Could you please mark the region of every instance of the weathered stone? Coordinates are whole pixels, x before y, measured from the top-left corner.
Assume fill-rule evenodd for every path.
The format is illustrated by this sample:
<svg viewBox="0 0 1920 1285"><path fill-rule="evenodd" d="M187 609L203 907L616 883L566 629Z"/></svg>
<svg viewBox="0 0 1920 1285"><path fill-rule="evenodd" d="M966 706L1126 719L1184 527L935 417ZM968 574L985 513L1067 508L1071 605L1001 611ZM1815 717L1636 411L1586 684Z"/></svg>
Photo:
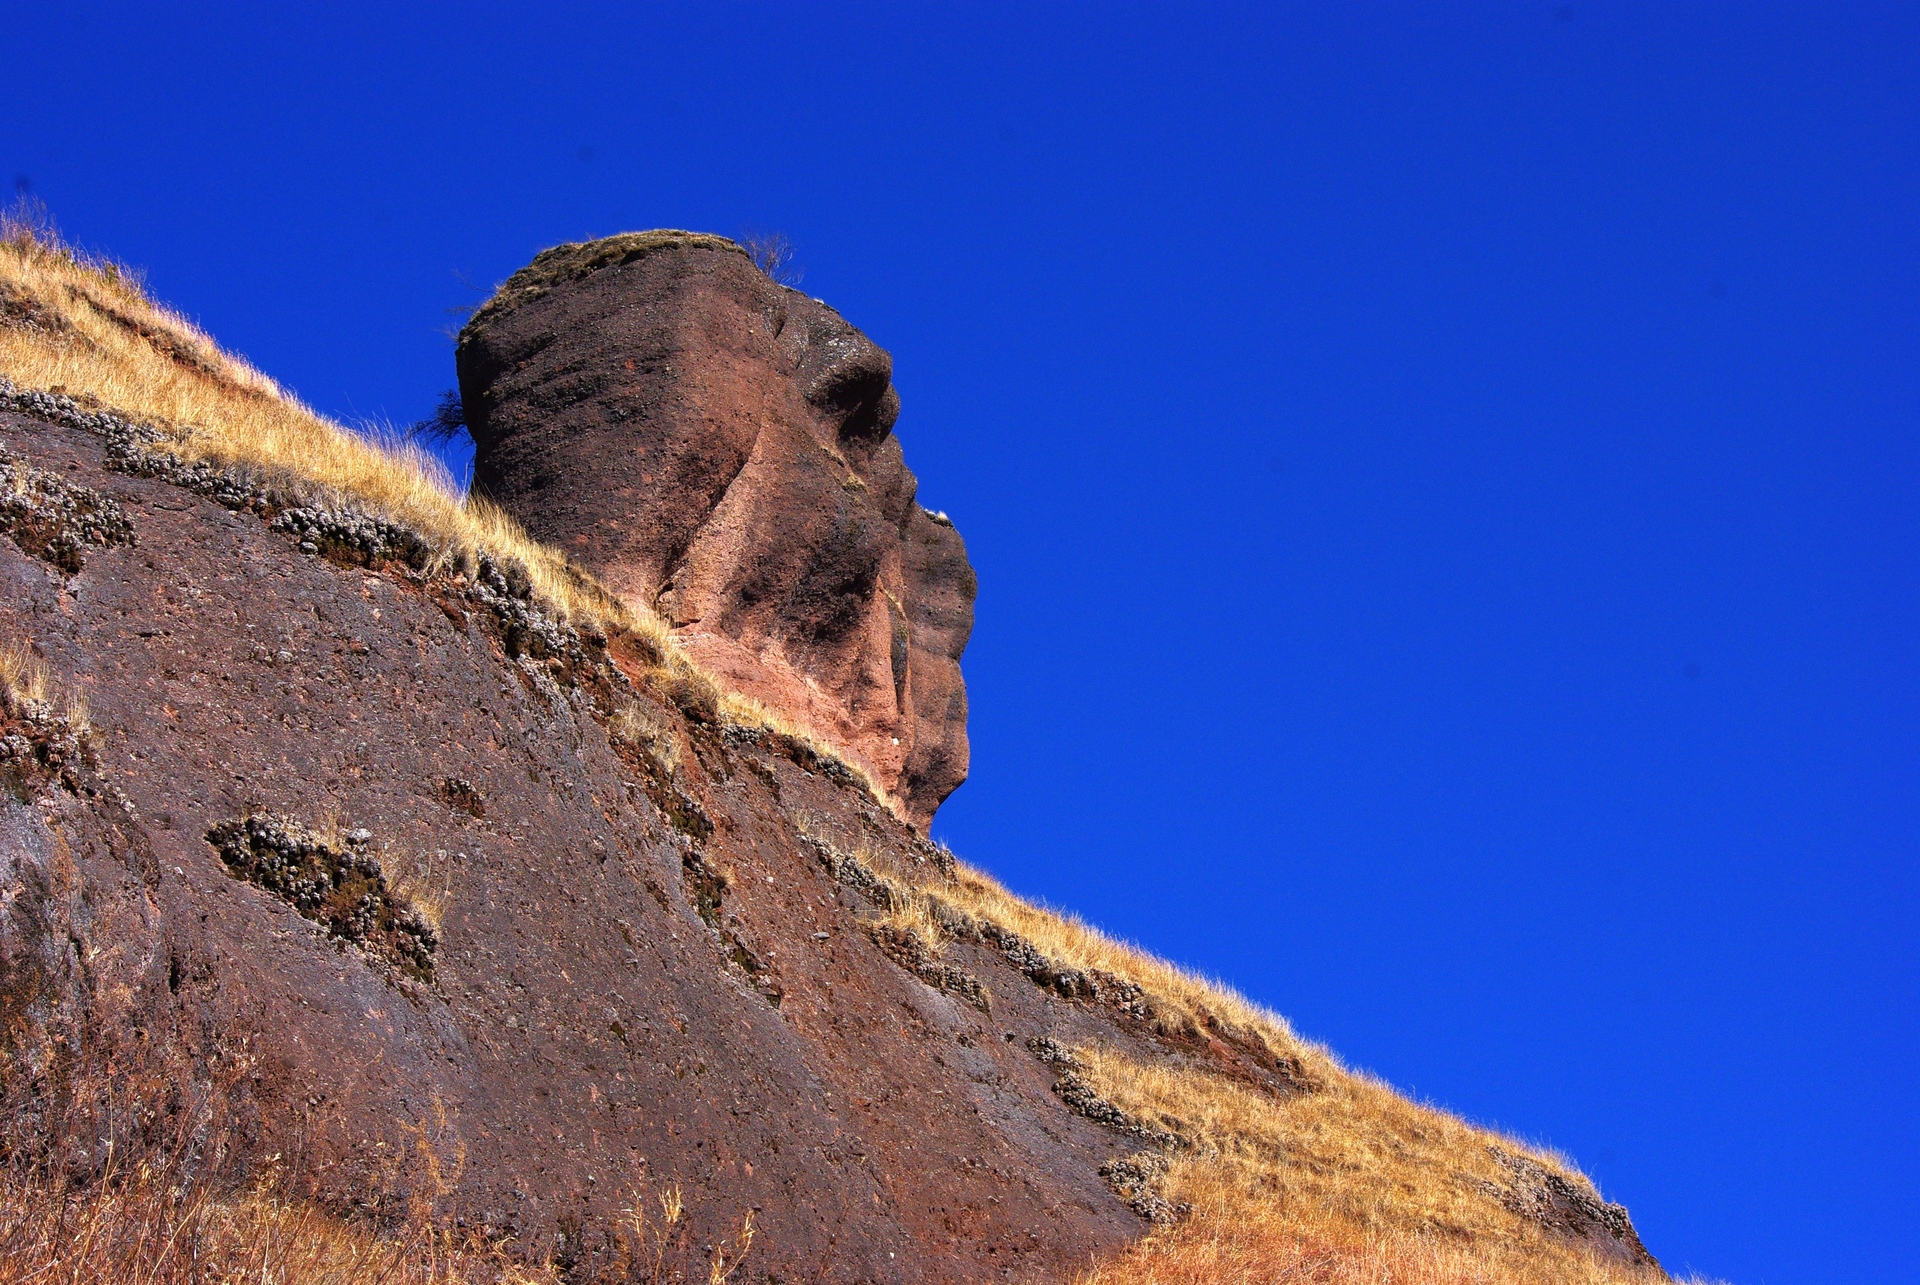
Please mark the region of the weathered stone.
<svg viewBox="0 0 1920 1285"><path fill-rule="evenodd" d="M890 954L871 932L903 871L943 870L939 852L785 737L692 719L652 687L630 687L575 630L538 614L515 570L480 558L463 570L337 548L302 557L269 482L142 450L128 424L40 394L0 398L0 430L21 462L74 486L114 493L142 539L95 549L72 579L0 538L0 634L33 648L57 696L85 684L95 732L82 738L44 701L24 701L0 723L0 1006L8 1029L99 1048L134 1040L184 1085L224 1041L242 1041L251 1072L220 1099L246 1129L237 1163L299 1152L304 1181L329 1202L435 1200L442 1216L540 1255L577 1254L579 1280L616 1260L607 1238L642 1184L682 1183L695 1247L730 1236L749 1207L762 1234L744 1279L930 1282L1063 1278L1140 1233L1139 1217L1097 1174L1127 1138L1071 1110L1010 1030L1155 1055L1153 1038L1025 982L996 949L956 940L935 980ZM391 1158L417 1154L416 1124L441 1112L447 1191ZM796 819L860 840L836 868L795 830Z"/></svg>
<svg viewBox="0 0 1920 1285"><path fill-rule="evenodd" d="M888 355L826 305L768 279L731 241L662 231L555 248L515 275L463 331L458 355L462 398L477 447L475 491L513 513L536 537L564 548L629 601L665 615L691 654L724 681L822 736L903 802L921 826L967 774L966 696L958 662L971 629L976 581L953 523L921 507L892 427L899 412Z"/></svg>

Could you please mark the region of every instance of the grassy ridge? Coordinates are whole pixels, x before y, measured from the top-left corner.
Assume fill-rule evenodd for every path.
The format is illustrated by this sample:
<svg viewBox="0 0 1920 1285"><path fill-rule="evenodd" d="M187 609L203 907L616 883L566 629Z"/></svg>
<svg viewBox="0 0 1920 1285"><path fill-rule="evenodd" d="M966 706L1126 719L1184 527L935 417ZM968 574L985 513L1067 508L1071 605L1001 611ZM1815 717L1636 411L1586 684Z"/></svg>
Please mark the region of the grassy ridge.
<svg viewBox="0 0 1920 1285"><path fill-rule="evenodd" d="M1305 1066L1317 1090L1280 1101L1187 1064L1134 1064L1095 1047L1076 1052L1099 1095L1180 1143L1156 1181L1160 1195L1193 1211L1084 1277L1083 1285L1285 1280L1449 1285L1464 1281L1581 1285L1665 1280L1657 1271L1604 1262L1515 1213L1497 1195L1505 1178L1491 1147L1525 1154L1571 1183L1591 1188L1571 1163L1410 1101L1296 1036L1281 1018L1225 989L1069 918L1018 899L985 875L962 866L944 877L904 875L916 900L899 902L896 926L941 949L942 918L935 905L1012 930L1062 966L1114 975L1152 995L1156 1020L1192 1032L1244 1030ZM371 440L323 418L148 296L137 276L112 262L76 253L42 224L17 218L0 228L0 374L20 387L66 394L162 429L165 449L274 478L411 528L452 565L478 554L523 567L542 606L557 617L636 638L673 682L703 684L720 716L827 746L755 703L722 689L684 657L663 621L622 601L491 505L462 498L433 459L399 442ZM282 1259L270 1278L300 1285L322 1281L457 1281L500 1266L453 1254L423 1231L410 1241L384 1240L256 1193L196 1196L187 1204L136 1182L122 1192L60 1188L14 1176L0 1191L0 1284L24 1261L87 1261L63 1227L86 1226L87 1244L122 1244L129 1235L203 1244L236 1262L293 1238L338 1245L338 1254ZM101 1258L97 1274L33 1279L210 1280L217 1276L127 1274ZM10 691L46 685L21 654L0 666Z"/></svg>
<svg viewBox="0 0 1920 1285"><path fill-rule="evenodd" d="M485 500L461 496L439 461L408 442L359 434L321 416L246 362L223 351L191 322L149 298L139 274L108 259L84 254L68 244L43 220L16 213L0 219L0 374L22 389L61 393L163 431L156 445L185 458L272 477L310 502L353 508L407 528L427 540L447 566L465 565L481 554L524 571L539 606L563 622L588 625L638 644L625 650L656 658L674 685L704 688L701 698L731 722L770 729L806 742L827 757L846 760L825 738L741 694L723 689L683 653L667 624L651 611L618 598L558 550L532 540L512 517ZM854 763L847 764L873 794L897 813L897 805Z"/></svg>

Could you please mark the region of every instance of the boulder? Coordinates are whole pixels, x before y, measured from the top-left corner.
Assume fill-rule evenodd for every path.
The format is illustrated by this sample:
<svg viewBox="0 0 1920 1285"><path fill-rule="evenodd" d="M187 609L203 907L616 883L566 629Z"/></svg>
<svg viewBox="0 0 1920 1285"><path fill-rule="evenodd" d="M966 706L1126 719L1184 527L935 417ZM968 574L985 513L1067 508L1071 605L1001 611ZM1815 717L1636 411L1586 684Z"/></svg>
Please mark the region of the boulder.
<svg viewBox="0 0 1920 1285"><path fill-rule="evenodd" d="M461 395L476 446L475 493L503 507L537 538L564 548L630 603L664 616L698 663L857 763L922 827L967 774L966 693L958 663L971 629L976 582L960 536L946 516L922 507L892 428L900 410L889 355L825 304L769 279L738 244L713 236L662 230L552 248L512 277L463 329L457 354Z"/></svg>

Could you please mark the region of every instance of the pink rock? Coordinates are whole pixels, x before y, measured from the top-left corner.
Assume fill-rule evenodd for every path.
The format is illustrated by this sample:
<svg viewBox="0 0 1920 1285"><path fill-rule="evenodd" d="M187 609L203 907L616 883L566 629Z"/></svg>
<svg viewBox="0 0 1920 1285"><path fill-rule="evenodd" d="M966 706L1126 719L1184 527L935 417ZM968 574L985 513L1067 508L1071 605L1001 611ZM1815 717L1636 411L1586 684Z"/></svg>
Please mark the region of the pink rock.
<svg viewBox="0 0 1920 1285"><path fill-rule="evenodd" d="M826 305L768 279L735 242L699 234L649 231L548 250L508 281L462 332L458 355L461 392L477 447L475 490L515 516L536 537L564 548L631 603L660 611L695 659L729 684L821 737L898 798L921 827L967 774L966 696L958 662L971 629L976 582L960 536L946 517L921 508L892 426L900 410L888 355Z"/></svg>

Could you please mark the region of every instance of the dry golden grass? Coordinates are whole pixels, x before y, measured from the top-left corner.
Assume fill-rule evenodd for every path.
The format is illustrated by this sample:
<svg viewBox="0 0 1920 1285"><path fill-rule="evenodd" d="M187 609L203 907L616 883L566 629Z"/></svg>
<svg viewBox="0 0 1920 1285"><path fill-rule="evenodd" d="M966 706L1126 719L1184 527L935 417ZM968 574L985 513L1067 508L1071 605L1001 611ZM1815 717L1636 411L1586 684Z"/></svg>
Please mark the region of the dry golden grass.
<svg viewBox="0 0 1920 1285"><path fill-rule="evenodd" d="M22 701L46 702L50 691L50 680L45 666L26 645L17 641L10 641L0 647L0 693L4 693L8 709L13 709Z"/></svg>
<svg viewBox="0 0 1920 1285"><path fill-rule="evenodd" d="M686 1214L682 1191L676 1182L659 1187L649 1199L638 1191L616 1229L618 1278L651 1284L687 1279L669 1267L668 1258L686 1237ZM753 1213L750 1209L744 1216L738 1232L708 1249L707 1285L724 1285L735 1276L750 1252L756 1236Z"/></svg>
<svg viewBox="0 0 1920 1285"><path fill-rule="evenodd" d="M1478 1184L1506 1180L1487 1147L1496 1142L1577 1179L1569 1163L1411 1102L1297 1037L1283 1019L1231 991L1050 910L1021 901L985 874L959 865L951 878L924 871L891 871L907 891L890 914L934 950L942 943L936 901L1018 933L1063 967L1109 974L1142 987L1168 1033L1261 1040L1275 1053L1297 1058L1319 1091L1280 1100L1189 1066L1135 1064L1101 1049L1082 1050L1087 1079L1110 1101L1188 1142L1161 1184L1166 1198L1191 1204L1194 1214L1091 1272L1081 1285L1179 1285L1234 1281L1452 1285L1458 1282L1640 1285L1650 1274L1597 1261L1510 1212ZM640 638L659 657L662 690L727 722L764 727L844 763L821 739L745 696L722 690L680 653L665 622L630 608L491 505L461 500L433 460L393 441L375 442L322 418L148 296L133 273L75 252L44 228L16 219L0 228L0 373L18 386L68 394L164 430L164 449L267 476L401 524L429 539L451 565L479 553L525 568L540 604L557 616ZM136 1178L125 1192L56 1197L14 1184L0 1196L0 1285L15 1280L193 1281L236 1278L120 1268L159 1246L196 1245L194 1262L230 1263L249 1280L454 1282L473 1266L431 1246L382 1238L255 1192L223 1201L196 1195L187 1203ZM27 652L0 652L0 681L10 695L46 699L46 675ZM633 710L611 730L677 763L679 747L646 711ZM711 1270L729 1274L752 1238L748 1227ZM658 1245L663 1224L633 1224L636 1252ZM61 1264L95 1264L91 1276L48 1266L56 1243ZM897 804L854 766L855 775L897 814Z"/></svg>
<svg viewBox="0 0 1920 1285"><path fill-rule="evenodd" d="M456 1248L443 1233L418 1227L388 1235L332 1217L311 1203L287 1200L263 1184L223 1198L204 1184L175 1185L167 1171L143 1166L84 1187L14 1182L0 1183L0 1285L221 1285L240 1281L293 1285L541 1285L554 1280L552 1273L512 1264L502 1254Z"/></svg>
<svg viewBox="0 0 1920 1285"><path fill-rule="evenodd" d="M149 298L137 273L72 248L42 219L17 212L0 218L0 374L19 388L59 393L162 430L160 449L275 480L310 502L339 504L397 523L427 539L447 566L463 565L479 554L525 570L538 605L557 618L640 640L640 651L659 657L662 675L733 722L770 728L836 760L843 758L826 738L718 685L684 655L664 620L619 599L559 551L531 539L508 514L486 501L460 497L444 469L430 455L396 438L374 440L322 417L246 362L223 351L191 322ZM855 775L872 789L870 778L855 767ZM883 791L874 795L898 811Z"/></svg>
<svg viewBox="0 0 1920 1285"><path fill-rule="evenodd" d="M932 906L937 902L1022 936L1057 965L1086 973L1103 972L1138 986L1153 998L1157 1025L1170 1034L1198 1034L1209 1029L1241 1037L1258 1036L1273 1052L1298 1056L1311 1074L1339 1067L1328 1052L1297 1037L1283 1017L1246 999L1228 986L1196 974L1104 932L1075 915L1023 900L985 873L954 858L951 876L888 861L871 841L859 837L847 842L820 818L802 815L793 818L802 835L881 873L888 882L925 901L935 934L926 938L931 948L941 940Z"/></svg>
<svg viewBox="0 0 1920 1285"><path fill-rule="evenodd" d="M633 702L617 710L608 722L609 735L618 743L635 747L663 774L670 776L677 770L682 760L682 750L671 720L663 713L644 703Z"/></svg>
<svg viewBox="0 0 1920 1285"><path fill-rule="evenodd" d="M11 641L0 645L0 709L16 715L21 713L24 701L57 706L55 710L70 731L83 734L90 730L90 707L85 695L77 690L56 691L46 667L23 642Z"/></svg>
<svg viewBox="0 0 1920 1285"><path fill-rule="evenodd" d="M416 1198L406 1216L387 1229L337 1217L312 1201L290 1196L278 1173L270 1172L239 1189L228 1190L181 1164L197 1152L190 1144L175 1144L77 1181L54 1166L19 1164L0 1170L0 1285L322 1285L557 1285L565 1276L550 1264L516 1257L511 1245L460 1240L433 1219L433 1200ZM613 1234L607 1278L648 1285L693 1281L703 1266L708 1285L727 1285L749 1256L757 1233L750 1209L734 1234L702 1247L691 1234L679 1187L663 1187L650 1199L640 1191ZM426 1166L437 1165L430 1148L421 1146Z"/></svg>
<svg viewBox="0 0 1920 1285"><path fill-rule="evenodd" d="M1303 1281L1526 1282L1530 1285L1638 1285L1666 1279L1657 1272L1594 1257L1508 1209L1488 1190L1506 1187L1511 1178L1493 1158L1490 1143L1522 1152L1572 1178L1577 1174L1562 1160L1408 1100L1368 1077L1346 1072L1330 1073L1319 1091L1282 1099L1195 1069L1167 1064L1141 1064L1100 1049L1084 1049L1082 1074L1095 1091L1140 1121L1175 1134L1186 1144L1167 1174L1162 1194L1195 1210L1189 1222L1155 1234L1122 1259L1098 1269L1082 1284L1289 1279L1272 1272L1286 1265Z"/></svg>
<svg viewBox="0 0 1920 1285"><path fill-rule="evenodd" d="M337 500L408 527L426 538L450 561L481 553L524 567L542 604L558 616L623 628L670 648L665 623L633 612L559 553L530 539L508 515L483 501L464 501L432 456L396 440L376 441L324 419L249 364L221 350L191 322L148 298L136 274L113 263L76 252L49 229L15 215L0 224L0 372L18 387L71 395L167 432L158 445L179 455L283 479L314 498Z"/></svg>
<svg viewBox="0 0 1920 1285"><path fill-rule="evenodd" d="M1100 1096L1152 1130L1180 1138L1182 1145L1156 1190L1163 1199L1192 1206L1192 1217L1156 1231L1118 1258L1094 1268L1080 1285L1196 1285L1200 1282L1277 1281L1425 1285L1642 1285L1667 1278L1657 1272L1597 1258L1508 1209L1496 1194L1513 1182L1490 1148L1527 1156L1578 1186L1588 1182L1568 1159L1407 1099L1376 1079L1347 1069L1328 1051L1297 1036L1282 1018L1217 983L1179 968L1078 920L1023 901L980 871L955 862L951 874L890 860L869 840L844 844L820 818L801 816L795 819L801 833L875 872L889 884L887 922L912 929L931 947L943 940L941 904L1018 934L1060 968L1107 973L1148 993L1159 1029L1172 1036L1253 1040L1298 1063L1314 1090L1282 1098L1182 1059L1140 1063L1098 1046L1078 1050L1078 1074Z"/></svg>
<svg viewBox="0 0 1920 1285"><path fill-rule="evenodd" d="M422 858L388 878L388 889L391 895L420 914L437 933L444 928L445 915L453 900L450 874L445 871L436 871L430 858Z"/></svg>
<svg viewBox="0 0 1920 1285"><path fill-rule="evenodd" d="M0 1172L0 1285L320 1285L556 1285L564 1276L549 1263L522 1261L507 1244L463 1243L432 1220L430 1204L386 1230L335 1216L311 1201L290 1197L272 1173L234 1192L182 1172L178 1152L162 1152L79 1183L52 1172ZM612 1278L645 1285L689 1282L703 1265L708 1285L727 1285L749 1255L757 1232L749 1210L735 1233L703 1248L690 1234L678 1186L669 1186L649 1199L640 1192L614 1232Z"/></svg>
<svg viewBox="0 0 1920 1285"><path fill-rule="evenodd" d="M1243 1192L1206 1189L1189 1178L1182 1184L1198 1201L1199 1216L1177 1228L1156 1231L1117 1257L1086 1272L1075 1285L1561 1285L1564 1281L1591 1285L1653 1285L1668 1279L1650 1271L1610 1268L1583 1257L1517 1255L1441 1237L1385 1233L1361 1234L1338 1224L1319 1235L1307 1230L1312 1221L1293 1217ZM1680 1285L1715 1285L1701 1278L1689 1278Z"/></svg>
<svg viewBox="0 0 1920 1285"><path fill-rule="evenodd" d="M934 908L934 899L924 892L912 889L903 889L891 897L890 904L872 920L875 924L914 936L930 957L937 959L943 957L946 938Z"/></svg>
<svg viewBox="0 0 1920 1285"><path fill-rule="evenodd" d="M276 1157L244 1179L229 1177L241 1133L230 1115L232 1093L256 1068L243 1045L225 1041L208 1061L210 1080L183 1074L147 1044L120 1041L112 1030L49 1029L18 1020L6 1029L0 1053L0 1285L239 1285L557 1285L554 1271L510 1258L504 1245L457 1240L434 1220L435 1203L448 1193L462 1157L444 1144L445 1117L418 1125L403 1160L411 1181L404 1194L367 1193L395 1210L384 1228L343 1219L300 1197Z"/></svg>
<svg viewBox="0 0 1920 1285"><path fill-rule="evenodd" d="M494 1241L449 1231L437 1209L458 1183L465 1157L437 1100L428 1119L400 1127L408 1141L387 1154L355 1206L380 1211L381 1223L342 1217L298 1193L294 1175L271 1158L242 1183L226 1175L240 1163L242 1129L232 1116L235 1091L258 1066L240 1043L224 1042L202 1079L156 1061L157 1049L69 1031L62 1035L16 1023L0 1048L0 1285L543 1285L559 1285L568 1273L506 1240ZM707 1244L693 1231L677 1184L636 1192L627 1213L612 1228L596 1279L650 1285L696 1282L727 1285L749 1255L756 1235L751 1209L733 1233Z"/></svg>
<svg viewBox="0 0 1920 1285"><path fill-rule="evenodd" d="M840 753L809 728L770 708L751 696L727 689L719 694L718 711L721 719L743 726L764 728L778 736L809 746L818 754L839 764L875 799L897 818L905 818L904 804L878 783L856 758Z"/></svg>
<svg viewBox="0 0 1920 1285"><path fill-rule="evenodd" d="M1211 1027L1236 1035L1256 1034L1276 1052L1294 1052L1311 1070L1334 1065L1324 1051L1299 1039L1282 1016L1253 1003L1226 986L1193 973L1105 933L1072 914L1037 905L1017 897L984 872L959 863L951 880L929 890L963 911L1019 933L1051 959L1082 972L1102 971L1139 986L1154 998L1157 1023L1170 1033L1196 1033Z"/></svg>

